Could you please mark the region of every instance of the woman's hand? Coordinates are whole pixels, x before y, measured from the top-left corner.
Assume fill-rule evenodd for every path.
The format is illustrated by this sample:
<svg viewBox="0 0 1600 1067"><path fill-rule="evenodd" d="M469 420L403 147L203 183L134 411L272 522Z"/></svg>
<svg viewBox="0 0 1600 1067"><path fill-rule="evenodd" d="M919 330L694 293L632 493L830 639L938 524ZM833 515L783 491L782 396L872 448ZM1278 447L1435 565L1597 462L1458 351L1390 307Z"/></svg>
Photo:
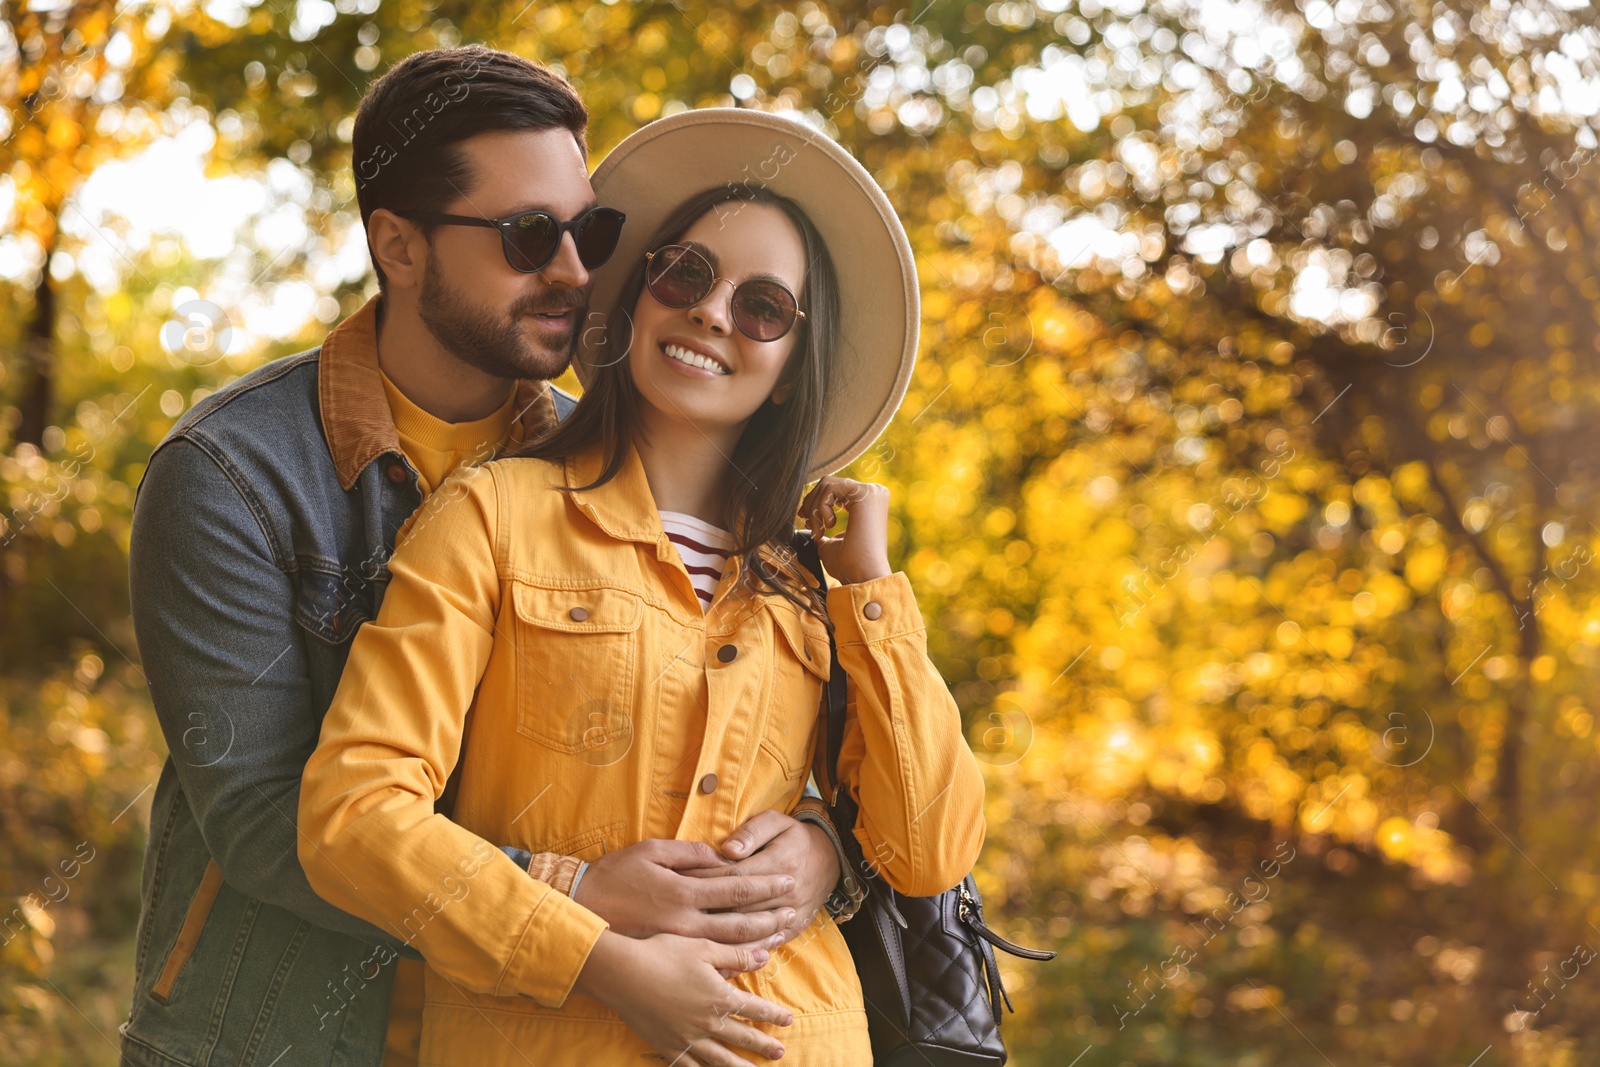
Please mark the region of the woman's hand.
<svg viewBox="0 0 1600 1067"><path fill-rule="evenodd" d="M773 808L753 816L722 844L722 853L738 862L714 866L700 866L682 870L682 874L714 881L732 875L738 881L785 878L792 883L791 891L769 899L761 899L735 906L735 911L764 920L776 908L790 909L791 918L771 948L797 937L809 926L832 893L841 875L837 852L825 832Z"/></svg>
<svg viewBox="0 0 1600 1067"><path fill-rule="evenodd" d="M892 574L887 555L887 531L889 492L885 486L830 475L822 478L801 503L799 515L804 518L813 537L817 542L822 563L827 571L843 584L855 584ZM835 537L823 536L837 521L836 509L840 506L848 512L849 524L843 534Z"/></svg>
<svg viewBox="0 0 1600 1067"><path fill-rule="evenodd" d="M603 930L576 982L575 990L609 1006L643 1039L672 1063L690 1067L747 1067L747 1062L730 1050L742 1047L774 1061L784 1055L782 1042L734 1017L788 1026L794 1020L789 1010L731 986L718 972L751 972L765 964L769 953L667 934L637 940Z"/></svg>

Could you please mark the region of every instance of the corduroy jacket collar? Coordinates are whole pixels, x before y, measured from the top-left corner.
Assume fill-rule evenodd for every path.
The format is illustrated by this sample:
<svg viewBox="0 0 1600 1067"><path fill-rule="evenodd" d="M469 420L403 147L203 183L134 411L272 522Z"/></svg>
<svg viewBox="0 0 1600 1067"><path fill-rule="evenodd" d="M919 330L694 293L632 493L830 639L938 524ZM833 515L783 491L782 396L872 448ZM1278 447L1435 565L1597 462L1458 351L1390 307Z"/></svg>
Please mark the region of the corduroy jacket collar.
<svg viewBox="0 0 1600 1067"><path fill-rule="evenodd" d="M327 335L319 357L318 385L321 423L342 488L350 490L365 467L384 452L402 452L393 417L383 388L377 351L377 327L381 296L374 297ZM548 381L522 379L517 382L517 420L521 423L521 440L534 438L555 426L558 419Z"/></svg>

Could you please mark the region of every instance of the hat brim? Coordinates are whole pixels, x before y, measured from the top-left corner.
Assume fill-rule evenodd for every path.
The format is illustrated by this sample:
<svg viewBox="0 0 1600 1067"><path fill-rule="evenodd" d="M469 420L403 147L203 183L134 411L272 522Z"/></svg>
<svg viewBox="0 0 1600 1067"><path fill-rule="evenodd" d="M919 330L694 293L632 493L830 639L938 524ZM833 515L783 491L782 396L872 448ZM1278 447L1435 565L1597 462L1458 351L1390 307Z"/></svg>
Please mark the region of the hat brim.
<svg viewBox="0 0 1600 1067"><path fill-rule="evenodd" d="M645 244L671 212L689 197L713 187L759 185L798 203L822 235L839 280L840 348L809 480L840 469L869 449L885 428L905 395L915 360L920 316L920 299L912 250L895 210L866 169L833 140L796 120L746 108L710 108L684 112L653 122L626 138L599 164L592 179L598 202L625 211L627 218L619 245L609 261L595 270L590 309L609 316L626 276L648 249ZM586 388L600 355L586 330L573 368Z"/></svg>

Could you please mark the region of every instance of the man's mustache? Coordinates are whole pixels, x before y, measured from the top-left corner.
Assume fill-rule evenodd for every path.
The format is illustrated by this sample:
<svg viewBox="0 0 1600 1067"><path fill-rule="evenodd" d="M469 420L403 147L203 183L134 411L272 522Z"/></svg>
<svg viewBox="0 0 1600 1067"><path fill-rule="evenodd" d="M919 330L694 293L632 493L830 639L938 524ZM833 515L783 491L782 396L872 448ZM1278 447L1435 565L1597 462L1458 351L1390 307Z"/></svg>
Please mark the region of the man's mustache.
<svg viewBox="0 0 1600 1067"><path fill-rule="evenodd" d="M554 301L546 299L531 298L519 302L513 306L511 313L513 317L538 314L555 313L563 313L567 311L583 312L589 305L586 299L575 302L571 300Z"/></svg>

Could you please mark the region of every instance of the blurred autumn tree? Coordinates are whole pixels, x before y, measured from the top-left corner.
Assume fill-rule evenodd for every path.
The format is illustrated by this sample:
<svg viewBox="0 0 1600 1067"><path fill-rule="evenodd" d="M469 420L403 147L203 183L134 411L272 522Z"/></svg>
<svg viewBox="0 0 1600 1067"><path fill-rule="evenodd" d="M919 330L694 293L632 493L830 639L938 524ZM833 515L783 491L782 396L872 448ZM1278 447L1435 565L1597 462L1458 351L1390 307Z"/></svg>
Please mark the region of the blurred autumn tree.
<svg viewBox="0 0 1600 1067"><path fill-rule="evenodd" d="M161 130L160 115L177 97L173 75L181 57L157 46L170 23L171 11L163 5L122 5L108 0L63 4L5 5L4 37L0 39L0 103L6 112L0 140L0 170L10 181L12 225L27 238L34 279L19 354L23 379L16 389L15 414L10 418L15 442L39 446L55 406L57 286L50 263L58 251L71 255L71 241L63 241L62 220L83 180L102 164L145 148ZM115 245L115 237L99 231L90 238Z"/></svg>
<svg viewBox="0 0 1600 1067"><path fill-rule="evenodd" d="M991 772L990 844L980 874L998 927L1062 949L1055 964L1007 968L1021 1011L1005 1028L1020 1064L1470 1063L1569 1064L1600 1052L1600 994L1573 947L1600 945L1595 846L1585 839L1600 789L1592 678L1600 650L1593 457L1577 435L1596 424L1599 32L1579 0L1506 4L1011 2L988 4L512 4L272 1L181 10L131 50L168 75L138 92L209 120L214 173L291 183L304 232L291 242L242 241L227 260L137 258L123 293L87 284L63 265L56 339L63 375L47 428L0 467L17 534L6 558L10 736L26 741L0 770L18 898L89 829L137 856L118 809L153 777L160 741L146 719L121 597L127 510L143 456L186 405L261 360L308 342L361 299L360 269L328 269L356 235L348 146L353 105L372 74L417 48L483 40L559 66L591 104L593 159L643 123L686 107L733 103L798 112L839 138L876 174L905 218L923 272L924 347L903 417L854 471L895 488L895 556L917 585L937 657ZM204 362L168 353L157 336L180 291L208 292L237 320L257 291L281 281L322 295L302 334ZM129 876L94 887L95 900L120 900L97 933L131 933ZM50 934L36 922L29 956L0 948L0 965L46 977ZM69 1013L31 978L12 996L26 1020ZM18 412L28 403L26 372L0 383ZM69 446L105 440L92 460L71 468ZM51 476L72 491L28 511ZM29 760L67 768L49 781L23 775ZM19 310L38 306L24 280L5 296ZM52 810L84 778L101 790ZM47 1029L26 1021L4 1055ZM19 840L39 823L55 828L44 846ZM113 119L94 134L127 145Z"/></svg>

